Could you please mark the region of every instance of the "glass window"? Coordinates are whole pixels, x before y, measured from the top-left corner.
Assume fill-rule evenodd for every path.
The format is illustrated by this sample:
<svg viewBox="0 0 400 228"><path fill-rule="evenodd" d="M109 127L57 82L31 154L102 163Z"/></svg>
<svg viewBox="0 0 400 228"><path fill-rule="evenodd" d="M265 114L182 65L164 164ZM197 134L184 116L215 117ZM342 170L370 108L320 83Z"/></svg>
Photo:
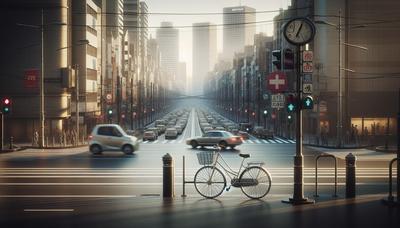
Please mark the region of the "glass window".
<svg viewBox="0 0 400 228"><path fill-rule="evenodd" d="M111 136L112 134L112 128L110 127L99 127L98 131L98 135Z"/></svg>
<svg viewBox="0 0 400 228"><path fill-rule="evenodd" d="M112 136L119 137L123 136L122 135L120 131L114 127L112 129Z"/></svg>

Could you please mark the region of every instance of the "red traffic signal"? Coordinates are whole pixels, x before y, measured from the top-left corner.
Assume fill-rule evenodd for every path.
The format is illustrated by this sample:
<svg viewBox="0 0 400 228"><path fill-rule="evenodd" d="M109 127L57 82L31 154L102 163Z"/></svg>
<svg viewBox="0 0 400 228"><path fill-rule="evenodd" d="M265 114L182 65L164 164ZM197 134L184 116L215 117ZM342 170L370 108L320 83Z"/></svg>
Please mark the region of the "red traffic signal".
<svg viewBox="0 0 400 228"><path fill-rule="evenodd" d="M1 104L1 111L3 114L7 114L11 113L11 103L12 103L10 98L3 98Z"/></svg>
<svg viewBox="0 0 400 228"><path fill-rule="evenodd" d="M284 67L285 71L287 69L289 70L294 69L294 52L290 49L286 48L288 49L284 49L283 57Z"/></svg>

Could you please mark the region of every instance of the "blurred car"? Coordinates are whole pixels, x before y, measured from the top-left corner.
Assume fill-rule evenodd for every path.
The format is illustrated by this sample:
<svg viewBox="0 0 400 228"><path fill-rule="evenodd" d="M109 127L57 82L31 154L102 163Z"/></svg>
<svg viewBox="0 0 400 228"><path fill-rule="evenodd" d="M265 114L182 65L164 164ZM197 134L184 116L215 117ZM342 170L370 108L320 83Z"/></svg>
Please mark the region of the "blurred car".
<svg viewBox="0 0 400 228"><path fill-rule="evenodd" d="M248 140L250 137L250 136L247 132L243 131L238 131L236 134L236 135L241 137L243 141L244 140Z"/></svg>
<svg viewBox="0 0 400 228"><path fill-rule="evenodd" d="M167 130L166 128L165 135L165 139L176 139L178 137L178 133L176 129L177 128L168 128Z"/></svg>
<svg viewBox="0 0 400 228"><path fill-rule="evenodd" d="M242 139L238 136L236 136L229 132L225 131L222 131L213 130L206 132L202 137L192 138L187 140L185 144L192 146L192 148L196 148L199 146L212 146L217 145L223 149L227 149L225 148L230 147L233 149L237 146L242 144Z"/></svg>
<svg viewBox="0 0 400 228"><path fill-rule="evenodd" d="M100 154L104 151L121 151L127 154L131 154L139 149L139 143L137 138L133 136L128 135L119 125L115 124L101 124L95 126L92 131L89 137L89 149L91 153L96 154Z"/></svg>
<svg viewBox="0 0 400 228"><path fill-rule="evenodd" d="M204 126L203 131L206 132L213 130L213 128L211 127L205 127Z"/></svg>
<svg viewBox="0 0 400 228"><path fill-rule="evenodd" d="M252 124L250 123L240 123L239 126L239 130L241 131L245 131L249 133L252 132L253 128Z"/></svg>
<svg viewBox="0 0 400 228"><path fill-rule="evenodd" d="M156 127L158 130L159 134L163 134L166 130L166 126L164 125L157 125Z"/></svg>
<svg viewBox="0 0 400 228"><path fill-rule="evenodd" d="M158 138L157 133L153 131L145 131L143 137L143 141L150 140L154 141L155 140Z"/></svg>
<svg viewBox="0 0 400 228"><path fill-rule="evenodd" d="M178 135L182 134L183 130L183 126L181 125L177 125L174 127L177 131Z"/></svg>

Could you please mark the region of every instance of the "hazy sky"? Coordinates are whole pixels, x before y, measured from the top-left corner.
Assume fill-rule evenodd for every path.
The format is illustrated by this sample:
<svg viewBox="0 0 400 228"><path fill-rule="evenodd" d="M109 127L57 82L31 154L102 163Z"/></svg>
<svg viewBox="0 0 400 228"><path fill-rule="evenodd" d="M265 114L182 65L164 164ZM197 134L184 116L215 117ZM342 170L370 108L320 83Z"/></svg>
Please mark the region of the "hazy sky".
<svg viewBox="0 0 400 228"><path fill-rule="evenodd" d="M169 21L173 22L174 26L186 26L198 22L210 22L216 24L222 24L223 19L222 14L214 15L186 15L182 16L172 15L157 15L151 14L152 12L173 13L200 13L217 12L222 13L223 7L228 7L237 6L240 4L255 8L258 11L280 10L278 8L287 8L287 6L292 1L288 0L226 0L143 0L147 3L149 10L149 26L160 26L160 22L165 21ZM180 61L183 61L187 63L187 73L189 77L191 76L192 62L192 32L191 28L181 28L179 33L180 37ZM263 32L268 35L272 35L273 29L273 23L264 23L262 24L257 24L257 32ZM272 20L277 13L261 13L256 15L258 21L265 21ZM218 45L217 43L218 52L222 52L222 26L217 28L217 35ZM150 34L155 38L155 28L150 28Z"/></svg>

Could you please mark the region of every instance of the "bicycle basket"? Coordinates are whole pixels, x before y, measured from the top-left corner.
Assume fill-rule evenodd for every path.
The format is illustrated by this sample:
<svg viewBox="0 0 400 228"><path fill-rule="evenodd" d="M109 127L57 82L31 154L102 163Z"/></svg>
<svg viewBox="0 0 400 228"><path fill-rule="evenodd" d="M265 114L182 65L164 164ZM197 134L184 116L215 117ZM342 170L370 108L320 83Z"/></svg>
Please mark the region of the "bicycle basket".
<svg viewBox="0 0 400 228"><path fill-rule="evenodd" d="M207 152L201 152L197 153L198 161L200 165L209 165L213 164L213 163L215 159L216 155L215 153L210 151L205 151Z"/></svg>

